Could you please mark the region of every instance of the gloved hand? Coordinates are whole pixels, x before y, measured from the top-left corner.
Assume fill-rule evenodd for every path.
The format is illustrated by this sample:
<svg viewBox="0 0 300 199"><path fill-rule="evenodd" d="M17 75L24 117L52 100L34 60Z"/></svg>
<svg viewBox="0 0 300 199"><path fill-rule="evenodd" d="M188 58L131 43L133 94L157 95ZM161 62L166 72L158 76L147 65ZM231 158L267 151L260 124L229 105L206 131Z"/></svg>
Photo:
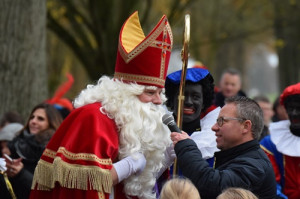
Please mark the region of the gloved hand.
<svg viewBox="0 0 300 199"><path fill-rule="evenodd" d="M7 170L6 163L6 162L4 158L0 158L0 170L1 172L5 172Z"/></svg>
<svg viewBox="0 0 300 199"><path fill-rule="evenodd" d="M175 157L176 159L176 155L175 153L173 144L171 144L168 148L167 146L165 153L164 151L165 158L163 162L163 166L160 170L157 175L157 180L165 170L173 164Z"/></svg>
<svg viewBox="0 0 300 199"><path fill-rule="evenodd" d="M118 176L118 182L120 182L128 177L133 174L137 174L143 171L146 165L146 160L143 154L138 152L135 153L113 164L113 166L115 169Z"/></svg>
<svg viewBox="0 0 300 199"><path fill-rule="evenodd" d="M170 167L173 163L175 158L176 158L176 153L175 153L173 144L170 145L170 146L166 148L166 150L164 154L165 154L165 159L164 164L166 167Z"/></svg>

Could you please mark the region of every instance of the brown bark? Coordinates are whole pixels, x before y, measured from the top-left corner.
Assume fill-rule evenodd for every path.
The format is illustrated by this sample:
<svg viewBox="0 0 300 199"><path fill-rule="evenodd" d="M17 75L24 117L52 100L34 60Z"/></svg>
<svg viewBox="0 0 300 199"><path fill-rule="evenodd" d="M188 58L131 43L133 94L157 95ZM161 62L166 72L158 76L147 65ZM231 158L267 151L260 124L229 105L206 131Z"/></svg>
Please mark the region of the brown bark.
<svg viewBox="0 0 300 199"><path fill-rule="evenodd" d="M46 20L46 1L36 0L29 0L25 1L21 0L2 0L0 3L0 87L1 92L0 97L0 115L7 111L14 110L19 112L26 118L33 107L38 103L46 99L47 95L47 83L46 60L45 42Z"/></svg>

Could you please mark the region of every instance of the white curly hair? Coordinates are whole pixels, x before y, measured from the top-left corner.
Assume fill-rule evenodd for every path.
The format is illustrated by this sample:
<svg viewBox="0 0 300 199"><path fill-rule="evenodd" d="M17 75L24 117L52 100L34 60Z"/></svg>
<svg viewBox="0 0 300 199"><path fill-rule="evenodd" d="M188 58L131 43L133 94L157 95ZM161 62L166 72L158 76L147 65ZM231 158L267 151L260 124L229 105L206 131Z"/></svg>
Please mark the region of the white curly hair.
<svg viewBox="0 0 300 199"><path fill-rule="evenodd" d="M124 187L125 193L129 196L137 196L142 199L153 199L157 198L152 188L155 186L157 174L163 166L163 161L165 157L164 153L167 146L170 146L171 142L168 128L162 123L161 118L165 114L166 110L163 106L150 103L144 103L139 100L137 96L143 93L144 89L156 89L156 87L139 85L134 83L128 84L121 81L104 76L100 79L96 85L88 85L86 89L81 92L74 102L74 106L77 108L89 103L101 102L103 108L110 118L114 118L116 124L120 132L119 137L120 146L119 147L119 159L121 159L137 152L143 153L147 161L145 169L138 175L133 175L124 180ZM161 96L162 101L165 102L166 98L162 91Z"/></svg>

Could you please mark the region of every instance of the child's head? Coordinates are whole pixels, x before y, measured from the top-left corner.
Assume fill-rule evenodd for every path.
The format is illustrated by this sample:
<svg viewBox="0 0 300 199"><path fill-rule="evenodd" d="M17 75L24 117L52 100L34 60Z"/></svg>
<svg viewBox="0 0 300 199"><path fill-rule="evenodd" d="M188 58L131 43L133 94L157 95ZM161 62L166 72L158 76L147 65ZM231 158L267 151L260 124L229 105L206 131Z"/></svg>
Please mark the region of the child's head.
<svg viewBox="0 0 300 199"><path fill-rule="evenodd" d="M198 191L191 181L187 179L181 178L175 178L166 182L162 189L160 197L160 199L200 199L200 196Z"/></svg>
<svg viewBox="0 0 300 199"><path fill-rule="evenodd" d="M216 198L219 199L258 199L251 191L241 188L229 188L225 190Z"/></svg>

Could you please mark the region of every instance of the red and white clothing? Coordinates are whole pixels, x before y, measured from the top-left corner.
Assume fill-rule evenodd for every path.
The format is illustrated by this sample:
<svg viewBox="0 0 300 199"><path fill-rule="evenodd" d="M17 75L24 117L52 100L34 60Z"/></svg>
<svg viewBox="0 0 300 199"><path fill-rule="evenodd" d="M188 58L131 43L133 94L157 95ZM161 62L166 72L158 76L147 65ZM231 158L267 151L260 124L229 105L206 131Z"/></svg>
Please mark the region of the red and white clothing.
<svg viewBox="0 0 300 199"><path fill-rule="evenodd" d="M273 166L274 171L276 176L276 180L279 185L281 185L284 194L288 196L289 199L300 199L300 137L293 135L290 131L290 122L291 121L287 120L271 123L269 128L270 132L270 136L266 136L261 142L262 147L268 156Z"/></svg>
<svg viewBox="0 0 300 199"><path fill-rule="evenodd" d="M110 171L113 166L113 162L117 161L119 141L118 132L114 120L109 118L106 114L100 111L101 103L92 103L74 110L65 120L55 134L47 146L41 158L35 171L30 199L41 198L45 199L80 198L86 198L93 199L104 198L108 199L113 186ZM115 198L121 199L126 197L122 190L122 183L113 188Z"/></svg>

